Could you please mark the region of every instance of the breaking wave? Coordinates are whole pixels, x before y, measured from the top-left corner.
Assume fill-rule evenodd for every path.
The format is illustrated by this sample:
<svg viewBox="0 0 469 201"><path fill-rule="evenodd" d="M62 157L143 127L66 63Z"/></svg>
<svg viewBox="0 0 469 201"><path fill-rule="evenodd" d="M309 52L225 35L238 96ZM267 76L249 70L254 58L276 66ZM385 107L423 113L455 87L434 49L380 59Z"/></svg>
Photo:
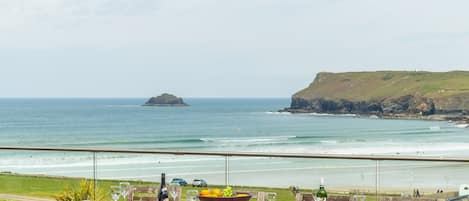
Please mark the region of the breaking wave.
<svg viewBox="0 0 469 201"><path fill-rule="evenodd" d="M263 137L247 137L227 138L200 138L201 141L206 142L229 143L246 143L265 142L275 142L286 141L293 138L296 138L296 136L265 136Z"/></svg>

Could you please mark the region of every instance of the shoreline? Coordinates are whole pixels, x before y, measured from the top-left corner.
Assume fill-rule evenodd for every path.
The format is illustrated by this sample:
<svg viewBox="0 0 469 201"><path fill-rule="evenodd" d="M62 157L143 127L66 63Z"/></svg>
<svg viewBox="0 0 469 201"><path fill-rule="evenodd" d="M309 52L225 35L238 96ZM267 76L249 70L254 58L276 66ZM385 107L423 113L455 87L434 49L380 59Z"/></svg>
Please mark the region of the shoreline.
<svg viewBox="0 0 469 201"><path fill-rule="evenodd" d="M461 114L434 114L430 115L408 114L389 114L367 113L339 113L335 112L328 113L324 113L312 110L300 109L293 109L285 108L276 112L287 112L291 114L317 114L318 116L323 115L344 115L358 117L365 117L381 119L391 119L414 120L418 120L441 121L446 121L455 125L466 125L466 128L469 128L469 115Z"/></svg>

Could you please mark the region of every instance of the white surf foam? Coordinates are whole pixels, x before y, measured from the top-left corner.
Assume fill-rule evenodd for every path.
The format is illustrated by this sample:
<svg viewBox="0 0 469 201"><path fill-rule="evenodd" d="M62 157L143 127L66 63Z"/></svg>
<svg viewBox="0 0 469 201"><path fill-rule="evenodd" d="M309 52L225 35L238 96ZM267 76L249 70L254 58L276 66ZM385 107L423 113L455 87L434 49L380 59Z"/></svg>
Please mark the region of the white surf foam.
<svg viewBox="0 0 469 201"><path fill-rule="evenodd" d="M308 115L315 116L339 116L350 117L354 117L358 115L354 114L339 114L323 113L308 113Z"/></svg>
<svg viewBox="0 0 469 201"><path fill-rule="evenodd" d="M375 154L392 155L400 154L411 155L443 155L451 153L461 153L461 154L469 152L469 143L440 143L436 142L420 143L417 144L413 143L385 141L369 143L365 142L359 142L353 141L344 143L331 140L323 140L319 146L288 145L281 148L274 146L255 147L246 150L252 152L268 152L275 153L280 151L283 153L291 153L336 154L352 154L371 155Z"/></svg>
<svg viewBox="0 0 469 201"><path fill-rule="evenodd" d="M293 113L289 112L276 112L271 111L267 112L264 113L268 114L281 115L290 115Z"/></svg>
<svg viewBox="0 0 469 201"><path fill-rule="evenodd" d="M455 124L454 126L458 128L469 128L469 124Z"/></svg>
<svg viewBox="0 0 469 201"><path fill-rule="evenodd" d="M337 144L337 141L335 140L321 140L320 143L323 144Z"/></svg>
<svg viewBox="0 0 469 201"><path fill-rule="evenodd" d="M0 170L18 170L33 169L56 168L86 167L91 167L93 164L91 159L87 159L69 156L66 160L56 156L38 155L33 159L29 160L18 160L14 158L0 161ZM143 156L135 157L122 155L118 157L114 155L102 155L98 157L99 166L113 166L117 167L130 164L134 165L157 164L161 165L164 164L176 164L180 163L185 164L204 163L211 161L223 160L222 158L210 156L202 157L188 157L166 156Z"/></svg>
<svg viewBox="0 0 469 201"><path fill-rule="evenodd" d="M262 137L248 137L228 138L202 138L199 140L206 142L229 143L250 143L263 142L282 141L286 141L292 138L296 138L296 136L264 136Z"/></svg>

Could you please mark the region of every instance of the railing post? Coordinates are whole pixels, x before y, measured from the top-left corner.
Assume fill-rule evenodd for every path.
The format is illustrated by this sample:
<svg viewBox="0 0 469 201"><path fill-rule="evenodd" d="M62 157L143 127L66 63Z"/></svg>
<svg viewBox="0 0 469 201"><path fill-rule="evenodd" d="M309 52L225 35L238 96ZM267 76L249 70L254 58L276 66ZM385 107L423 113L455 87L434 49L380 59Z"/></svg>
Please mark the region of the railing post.
<svg viewBox="0 0 469 201"><path fill-rule="evenodd" d="M230 156L226 155L225 156L225 186L228 186L229 184L229 159L228 157Z"/></svg>
<svg viewBox="0 0 469 201"><path fill-rule="evenodd" d="M380 185L380 161L378 160L376 160L376 172L375 189L376 197L376 201L379 201L379 195L380 191L379 193Z"/></svg>
<svg viewBox="0 0 469 201"><path fill-rule="evenodd" d="M96 158L97 153L95 152L93 152L93 185L94 183L93 188L94 188L93 191L94 191L93 194L93 200L96 200L97 186L97 156Z"/></svg>

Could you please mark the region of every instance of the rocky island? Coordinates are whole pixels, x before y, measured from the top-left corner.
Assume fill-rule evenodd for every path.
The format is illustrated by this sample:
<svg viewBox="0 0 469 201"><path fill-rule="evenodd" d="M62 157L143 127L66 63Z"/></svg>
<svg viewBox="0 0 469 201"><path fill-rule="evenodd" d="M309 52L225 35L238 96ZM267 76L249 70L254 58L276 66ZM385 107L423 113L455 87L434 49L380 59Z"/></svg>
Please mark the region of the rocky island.
<svg viewBox="0 0 469 201"><path fill-rule="evenodd" d="M388 118L417 118L458 121L469 121L469 71L434 72L412 71L378 71L376 72L358 72L336 73L321 72L317 74L313 82L306 88L294 94L292 98L290 107L280 111L296 113L310 113L357 114L375 115L379 117Z"/></svg>
<svg viewBox="0 0 469 201"><path fill-rule="evenodd" d="M183 100L183 99L168 93L164 93L161 95L156 97L152 97L142 106L189 106Z"/></svg>

